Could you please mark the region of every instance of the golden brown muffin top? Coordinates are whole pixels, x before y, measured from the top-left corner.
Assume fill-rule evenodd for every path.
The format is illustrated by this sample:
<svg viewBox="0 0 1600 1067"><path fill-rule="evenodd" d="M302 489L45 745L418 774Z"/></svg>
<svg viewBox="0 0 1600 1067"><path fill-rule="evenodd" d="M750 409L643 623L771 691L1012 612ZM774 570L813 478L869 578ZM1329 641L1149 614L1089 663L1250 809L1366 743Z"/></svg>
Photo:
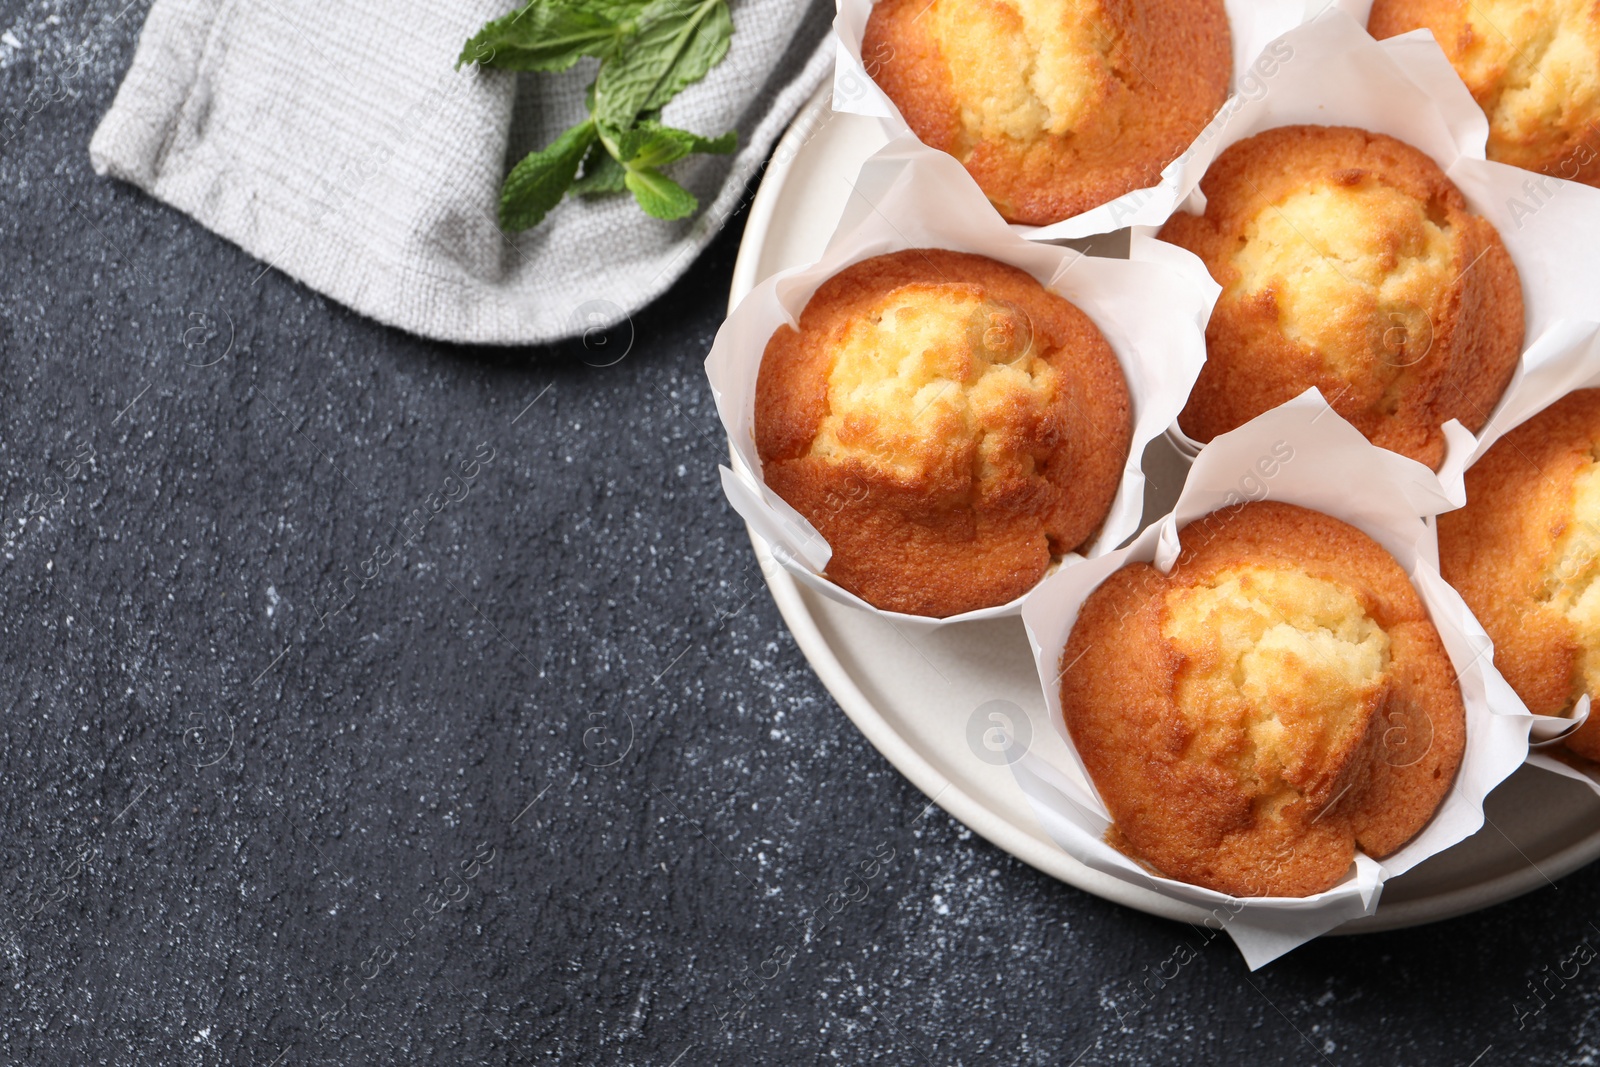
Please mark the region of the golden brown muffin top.
<svg viewBox="0 0 1600 1067"><path fill-rule="evenodd" d="M1158 182L1161 170L1189 145L1225 102L1231 70L1231 37L1222 0L930 0L881 0L873 9L864 35L863 54L881 58L872 74L922 141L961 160L1007 221L1047 225Z"/></svg>
<svg viewBox="0 0 1600 1067"><path fill-rule="evenodd" d="M1263 501L1216 512L1181 530L1182 554L1166 576L1147 563L1128 564L1110 576L1084 603L1062 656L1061 701L1067 728L1114 822L1107 840L1163 875L1238 896L1305 896L1333 887L1346 876L1358 846L1376 859L1392 854L1425 827L1451 786L1464 749L1466 716L1453 669L1423 604L1398 562L1363 532L1326 515L1287 504Z"/></svg>
<svg viewBox="0 0 1600 1067"><path fill-rule="evenodd" d="M1225 150L1200 184L1208 203L1204 215L1177 214L1159 236L1197 254L1223 290L1207 328L1208 359L1178 423L1190 437L1206 442L1316 385L1337 412L1375 443L1437 468L1444 451L1443 424L1455 417L1474 432L1482 426L1509 381L1520 353L1524 329L1520 279L1494 226L1471 212L1463 196L1428 156L1392 137L1346 127L1287 126L1244 139Z"/></svg>
<svg viewBox="0 0 1600 1067"><path fill-rule="evenodd" d="M1059 374L1034 346L1026 311L985 295L981 286L959 281L907 283L867 303L842 329L833 344L834 361L827 375L828 412L819 423L809 451L837 466L852 466L900 486L940 487L953 494L1002 492L1007 482L1030 474L1040 440L1029 441L1030 433L1048 421L1059 390Z"/></svg>
<svg viewBox="0 0 1600 1067"><path fill-rule="evenodd" d="M1494 643L1494 663L1527 706L1536 714L1565 715L1583 693L1600 699L1600 467L1600 465L1600 390L1586 389L1570 394L1501 438L1466 472L1467 505L1438 518L1441 573L1460 593ZM1591 759L1600 759L1600 723L1587 724L1566 740L1568 748Z"/></svg>
<svg viewBox="0 0 1600 1067"><path fill-rule="evenodd" d="M875 257L848 267L822 285L801 313L798 330L782 326L768 342L757 382L755 435L766 484L811 521L834 550L826 576L879 608L937 617L1007 603L1036 584L1055 557L1087 543L1099 528L1116 494L1132 440L1131 402L1124 376L1107 342L1087 316L1023 271L981 256L936 249L916 249Z"/></svg>
<svg viewBox="0 0 1600 1067"><path fill-rule="evenodd" d="M1523 168L1600 185L1600 128L1600 1L1581 0L1375 0L1369 19L1369 31L1380 39L1421 28L1429 29L1489 119L1488 158Z"/></svg>

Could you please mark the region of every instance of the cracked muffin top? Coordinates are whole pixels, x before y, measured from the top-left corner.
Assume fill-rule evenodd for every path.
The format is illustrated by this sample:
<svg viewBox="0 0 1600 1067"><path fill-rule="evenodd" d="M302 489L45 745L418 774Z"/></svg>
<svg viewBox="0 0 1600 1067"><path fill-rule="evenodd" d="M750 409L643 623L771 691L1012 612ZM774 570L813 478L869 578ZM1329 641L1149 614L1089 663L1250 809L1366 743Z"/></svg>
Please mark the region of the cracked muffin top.
<svg viewBox="0 0 1600 1067"><path fill-rule="evenodd" d="M1398 563L1364 532L1323 514L1287 504L1262 501L1213 513L1181 530L1182 554L1168 575L1140 562L1117 570L1084 602L1063 653L1060 694L1066 726L1114 822L1107 841L1162 875L1237 896L1305 896L1331 888L1346 877L1358 848L1380 860L1400 848L1426 825L1452 785L1464 749L1465 713L1454 671L1423 603Z"/></svg>
<svg viewBox="0 0 1600 1067"><path fill-rule="evenodd" d="M829 579L883 609L936 617L1007 603L1038 583L1054 559L1083 545L1096 534L1117 492L1132 440L1131 402L1123 372L1107 342L1086 314L1021 270L981 256L936 249L913 249L867 259L848 267L819 287L800 316L798 328L780 327L766 346L757 382L755 436L764 482L815 526L834 550L826 572Z"/></svg>
<svg viewBox="0 0 1600 1067"><path fill-rule="evenodd" d="M1200 184L1208 204L1203 215L1177 214L1158 236L1196 253L1223 290L1207 328L1208 359L1178 423L1187 435L1204 443L1316 385L1336 411L1376 444L1437 468L1444 455L1443 424L1454 418L1476 433L1508 384L1523 345L1524 316L1520 279L1496 229L1469 209L1464 197L1429 157L1392 137L1347 127L1289 126L1267 130L1225 150Z"/></svg>
<svg viewBox="0 0 1600 1067"><path fill-rule="evenodd" d="M1375 0L1369 19L1369 32L1380 39L1422 28L1429 29L1489 120L1488 159L1600 187L1600 128L1600 2L1583 0Z"/></svg>
<svg viewBox="0 0 1600 1067"><path fill-rule="evenodd" d="M880 58L872 74L921 140L960 159L1007 221L1040 225L1067 218L1158 181L1162 169L1185 150L1226 101L1231 71L1230 32L1222 0L882 0L871 10L862 53Z"/></svg>

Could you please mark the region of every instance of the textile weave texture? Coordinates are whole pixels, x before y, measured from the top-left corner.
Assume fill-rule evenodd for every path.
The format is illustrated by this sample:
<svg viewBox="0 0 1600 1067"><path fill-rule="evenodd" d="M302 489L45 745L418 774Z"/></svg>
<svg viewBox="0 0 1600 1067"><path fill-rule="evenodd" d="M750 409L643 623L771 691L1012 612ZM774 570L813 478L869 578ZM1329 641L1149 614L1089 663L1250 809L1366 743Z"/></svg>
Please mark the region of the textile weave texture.
<svg viewBox="0 0 1600 1067"><path fill-rule="evenodd" d="M731 157L690 157L669 172L700 199L700 210L688 219L668 223L645 216L626 194L590 200L569 197L536 228L516 235L500 230L496 216L500 183L512 163L584 117L583 91L594 75L593 59L556 75L454 67L462 45L484 22L514 10L514 0L470 0L443 7L418 0L275 0L262 4L225 0L156 0L147 18L132 64L89 146L95 170L137 185L286 274L367 316L424 337L461 343L540 344L614 324L665 292L734 212L777 136L831 70L830 7L787 0L733 0L733 41L725 60L668 105L663 121L706 135L737 129L740 149Z"/></svg>

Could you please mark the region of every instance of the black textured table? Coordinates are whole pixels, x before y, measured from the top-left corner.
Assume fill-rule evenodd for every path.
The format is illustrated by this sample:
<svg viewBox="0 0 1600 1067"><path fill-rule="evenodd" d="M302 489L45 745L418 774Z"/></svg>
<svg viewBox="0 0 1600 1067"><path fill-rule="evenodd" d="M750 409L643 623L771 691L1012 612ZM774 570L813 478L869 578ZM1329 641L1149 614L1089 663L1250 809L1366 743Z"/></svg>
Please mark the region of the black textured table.
<svg viewBox="0 0 1600 1067"><path fill-rule="evenodd" d="M1570 1064L1600 1056L1598 870L1478 915L1408 932L1319 941L1251 976L1226 941L1113 906L1052 881L979 840L916 792L856 733L810 672L758 582L745 532L721 500L716 467L725 456L701 363L722 312L742 217L668 297L594 345L508 353L428 344L356 318L135 191L91 175L85 145L130 56L144 6L23 0L0 18L0 197L0 506L0 1055L14 1064L778 1063L1017 1064Z"/></svg>

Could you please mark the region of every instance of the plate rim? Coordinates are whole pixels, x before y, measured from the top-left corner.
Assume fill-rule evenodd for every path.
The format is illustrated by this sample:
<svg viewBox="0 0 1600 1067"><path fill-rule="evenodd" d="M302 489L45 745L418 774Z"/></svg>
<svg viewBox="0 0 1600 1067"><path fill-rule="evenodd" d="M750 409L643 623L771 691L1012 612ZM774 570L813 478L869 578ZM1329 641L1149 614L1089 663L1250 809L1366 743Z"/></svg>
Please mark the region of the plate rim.
<svg viewBox="0 0 1600 1067"><path fill-rule="evenodd" d="M1084 892L1139 911L1175 921L1198 922L1205 916L1204 910L1105 875L1079 863L1058 846L1031 835L944 776L895 730L858 686L832 648L803 599L800 586L783 567L765 565L772 560L766 543L746 527L774 602L811 669L856 728L893 767L947 814L997 847L1043 873ZM1336 927L1330 934L1376 933L1447 920L1510 900L1547 885L1600 857L1600 830L1554 853L1542 866L1535 864L1453 890L1387 905L1381 897L1376 912ZM752 200L730 282L729 312L759 282L758 263L787 181L821 122L831 121L831 82L825 82L800 109L775 148Z"/></svg>

